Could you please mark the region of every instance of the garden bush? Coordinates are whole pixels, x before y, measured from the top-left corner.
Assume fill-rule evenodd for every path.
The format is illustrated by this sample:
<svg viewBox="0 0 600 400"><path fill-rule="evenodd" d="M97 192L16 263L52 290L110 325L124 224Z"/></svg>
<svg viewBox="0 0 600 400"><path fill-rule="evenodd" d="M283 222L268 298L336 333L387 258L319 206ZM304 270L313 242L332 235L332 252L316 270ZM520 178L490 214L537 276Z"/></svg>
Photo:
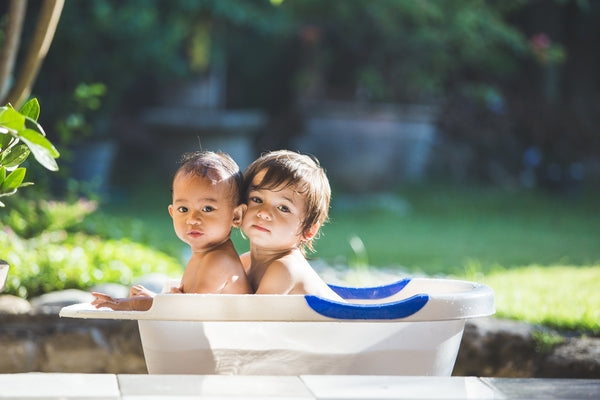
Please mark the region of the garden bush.
<svg viewBox="0 0 600 400"><path fill-rule="evenodd" d="M19 199L14 198L7 201L8 210L0 216L0 222L4 225L10 227L15 234L24 239L29 239L41 235L45 232L52 231L66 230L76 228L78 224L82 222L87 215L96 210L97 206L95 202L88 201L83 199L70 203L62 201L50 201L42 199L35 199L30 196L40 196L35 192L29 192L27 196L19 196Z"/></svg>
<svg viewBox="0 0 600 400"><path fill-rule="evenodd" d="M70 288L87 289L99 283L114 282L129 285L139 278L150 273L161 273L175 278L182 273L182 265L177 259L145 244L135 242L125 236L126 230L120 229L118 238L105 237L93 232L80 229L86 217L96 209L95 204L86 200L78 200L73 203L29 200L23 202L0 217L0 248L7 250L0 257L6 260L11 266L5 292L25 298L29 298L48 292Z"/></svg>

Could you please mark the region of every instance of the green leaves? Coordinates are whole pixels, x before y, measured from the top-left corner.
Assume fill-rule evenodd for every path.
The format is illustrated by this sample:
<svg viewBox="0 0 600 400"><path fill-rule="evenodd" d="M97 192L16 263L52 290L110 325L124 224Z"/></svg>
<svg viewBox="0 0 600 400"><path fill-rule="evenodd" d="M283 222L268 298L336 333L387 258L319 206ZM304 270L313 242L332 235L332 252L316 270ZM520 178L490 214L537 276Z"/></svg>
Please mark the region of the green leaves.
<svg viewBox="0 0 600 400"><path fill-rule="evenodd" d="M37 99L31 99L18 112L9 104L0 108L0 197L15 194L18 188L30 184L23 181L27 169L19 166L32 154L37 161L48 170L57 171L58 167L55 159L61 155L46 137L44 130L37 122L40 114L40 107ZM0 202L0 207L5 205Z"/></svg>
<svg viewBox="0 0 600 400"><path fill-rule="evenodd" d="M25 168L18 168L6 175L6 170L4 167L0 167L0 196L5 196L14 193L23 181L26 172Z"/></svg>
<svg viewBox="0 0 600 400"><path fill-rule="evenodd" d="M58 171L58 166L54 158L59 158L59 154L55 147L43 136L41 134L30 129L26 129L19 133L19 138L27 145L37 161L47 169L53 171Z"/></svg>
<svg viewBox="0 0 600 400"><path fill-rule="evenodd" d="M29 147L23 143L17 143L17 144L9 148L4 152L3 156L0 160L2 165L8 169L12 168L17 167L26 160L30 153Z"/></svg>
<svg viewBox="0 0 600 400"><path fill-rule="evenodd" d="M40 113L40 108L39 103L35 97L34 99L32 99L22 106L21 111L20 109L21 114L35 121L37 121L39 117Z"/></svg>
<svg viewBox="0 0 600 400"><path fill-rule="evenodd" d="M6 134L16 135L20 129L24 129L25 120L25 116L16 111L10 104L0 108L0 125L6 129Z"/></svg>
<svg viewBox="0 0 600 400"><path fill-rule="evenodd" d="M7 174L6 168L2 166L0 169L0 197L7 196L14 194L20 186L22 186L26 171L25 168L18 168ZM0 201L0 208L5 205Z"/></svg>

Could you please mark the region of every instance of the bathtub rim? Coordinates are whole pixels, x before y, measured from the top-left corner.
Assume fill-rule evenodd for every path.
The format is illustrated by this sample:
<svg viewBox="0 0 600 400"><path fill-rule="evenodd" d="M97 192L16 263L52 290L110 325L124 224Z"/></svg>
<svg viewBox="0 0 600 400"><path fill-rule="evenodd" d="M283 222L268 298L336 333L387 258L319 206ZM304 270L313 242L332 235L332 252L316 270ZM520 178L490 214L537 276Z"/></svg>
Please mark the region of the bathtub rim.
<svg viewBox="0 0 600 400"><path fill-rule="evenodd" d="M389 319L357 318L333 318L320 314L307 305L307 296L303 295L235 294L158 294L154 299L152 307L147 311L114 311L107 308L97 309L89 303L82 303L64 307L59 313L60 317L77 318L140 320L214 321L259 321L348 322L386 322L435 321L476 318L489 316L495 313L494 293L490 287L484 284L462 280L439 278L413 278L395 294L381 299L351 300L351 304L367 304L385 308L389 303L409 298L413 296L426 294L428 298L424 306L412 314L401 318Z"/></svg>

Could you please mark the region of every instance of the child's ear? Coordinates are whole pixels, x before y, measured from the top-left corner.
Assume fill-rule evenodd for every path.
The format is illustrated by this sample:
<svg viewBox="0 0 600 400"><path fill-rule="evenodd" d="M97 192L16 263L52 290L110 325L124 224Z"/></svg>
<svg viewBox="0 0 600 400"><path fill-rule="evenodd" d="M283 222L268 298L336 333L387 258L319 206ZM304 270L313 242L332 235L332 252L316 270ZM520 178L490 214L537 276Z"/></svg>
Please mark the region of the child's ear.
<svg viewBox="0 0 600 400"><path fill-rule="evenodd" d="M247 209L247 205L245 204L241 204L234 208L233 215L233 220L232 222L234 227L240 227L242 222L243 217Z"/></svg>
<svg viewBox="0 0 600 400"><path fill-rule="evenodd" d="M312 240L316 235L318 232L320 228L320 223L315 223L302 234L303 238L308 241Z"/></svg>
<svg viewBox="0 0 600 400"><path fill-rule="evenodd" d="M173 205L171 203L168 207L168 211L170 216L173 217L174 209Z"/></svg>

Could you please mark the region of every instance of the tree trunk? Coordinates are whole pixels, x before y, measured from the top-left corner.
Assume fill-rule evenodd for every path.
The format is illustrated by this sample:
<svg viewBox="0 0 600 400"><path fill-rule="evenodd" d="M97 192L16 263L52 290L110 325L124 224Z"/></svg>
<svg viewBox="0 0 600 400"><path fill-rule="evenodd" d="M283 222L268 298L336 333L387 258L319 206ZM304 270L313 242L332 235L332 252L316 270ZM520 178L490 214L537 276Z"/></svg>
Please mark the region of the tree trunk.
<svg viewBox="0 0 600 400"><path fill-rule="evenodd" d="M47 53L54 36L55 31L64 5L64 0L44 0L33 39L28 49L24 65L18 77L7 98L3 103L10 102L15 108L19 108L29 95L34 82L37 76L41 64Z"/></svg>
<svg viewBox="0 0 600 400"><path fill-rule="evenodd" d="M12 76L20 42L23 22L26 12L27 4L27 0L11 0L9 11L8 22L5 33L5 41L0 56L0 99L4 99L10 86L10 81Z"/></svg>

